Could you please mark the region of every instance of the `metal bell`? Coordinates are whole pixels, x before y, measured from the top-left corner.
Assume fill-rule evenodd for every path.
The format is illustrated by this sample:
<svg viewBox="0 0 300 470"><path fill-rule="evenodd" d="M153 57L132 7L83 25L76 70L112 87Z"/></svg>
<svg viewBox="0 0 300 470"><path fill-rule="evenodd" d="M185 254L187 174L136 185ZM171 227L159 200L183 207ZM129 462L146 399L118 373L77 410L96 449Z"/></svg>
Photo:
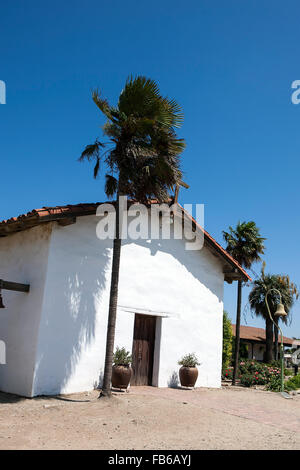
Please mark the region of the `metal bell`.
<svg viewBox="0 0 300 470"><path fill-rule="evenodd" d="M279 303L277 307L277 309L275 313L275 316L282 317L288 316L287 315L287 314L284 308L284 305L281 303Z"/></svg>

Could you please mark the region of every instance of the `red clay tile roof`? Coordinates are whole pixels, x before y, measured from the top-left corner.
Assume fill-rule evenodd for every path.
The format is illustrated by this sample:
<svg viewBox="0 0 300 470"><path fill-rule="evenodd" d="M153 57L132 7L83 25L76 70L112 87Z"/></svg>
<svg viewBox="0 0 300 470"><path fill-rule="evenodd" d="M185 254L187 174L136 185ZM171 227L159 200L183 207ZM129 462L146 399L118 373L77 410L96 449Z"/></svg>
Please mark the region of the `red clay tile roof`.
<svg viewBox="0 0 300 470"><path fill-rule="evenodd" d="M248 340L263 343L265 343L266 339L266 334L265 329L248 326L245 326L241 325L240 330L240 338L244 340ZM286 345L291 345L296 341L292 339L284 336L283 339L283 343ZM232 327L233 335L235 335L236 328L236 324L232 324ZM280 333L279 336L278 341L279 343L281 342ZM275 338L273 338L274 342Z"/></svg>
<svg viewBox="0 0 300 470"><path fill-rule="evenodd" d="M46 222L55 221L68 217L69 218L86 215L92 215L96 213L96 208L103 203L87 203L71 205L50 207L44 207L39 209L35 209L27 213L0 222L0 237L4 236L36 226Z"/></svg>
<svg viewBox="0 0 300 470"><path fill-rule="evenodd" d="M10 234L28 229L41 224L53 221L61 221L61 219L70 219L86 215L91 215L95 214L98 206L103 203L99 202L97 203L84 203L72 205L49 207L44 207L39 209L35 209L25 214L0 222L0 237L4 237ZM216 241L208 232L204 230L184 208L178 204L184 214L188 216L193 222L196 228L204 233L204 240L210 247L214 249L220 257L230 265L234 272L225 274L225 279L230 281L231 279L235 280L238 278L242 278L245 282L252 279L233 257L228 254ZM151 203L152 204L158 203L154 199Z"/></svg>

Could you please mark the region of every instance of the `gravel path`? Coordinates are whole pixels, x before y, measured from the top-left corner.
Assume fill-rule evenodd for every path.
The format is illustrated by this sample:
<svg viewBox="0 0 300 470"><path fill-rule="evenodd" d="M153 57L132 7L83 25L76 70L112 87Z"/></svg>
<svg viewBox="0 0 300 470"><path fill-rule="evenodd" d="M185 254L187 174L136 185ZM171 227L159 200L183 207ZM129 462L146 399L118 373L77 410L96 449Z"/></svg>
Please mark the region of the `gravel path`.
<svg viewBox="0 0 300 470"><path fill-rule="evenodd" d="M168 449L300 449L300 395L295 396L292 400L286 400L275 393L237 387L225 387L221 389L204 389L188 390L147 387L132 387L129 393L115 393L112 399L98 399L98 391L58 397L43 397L32 399L26 399L0 393L0 449Z"/></svg>

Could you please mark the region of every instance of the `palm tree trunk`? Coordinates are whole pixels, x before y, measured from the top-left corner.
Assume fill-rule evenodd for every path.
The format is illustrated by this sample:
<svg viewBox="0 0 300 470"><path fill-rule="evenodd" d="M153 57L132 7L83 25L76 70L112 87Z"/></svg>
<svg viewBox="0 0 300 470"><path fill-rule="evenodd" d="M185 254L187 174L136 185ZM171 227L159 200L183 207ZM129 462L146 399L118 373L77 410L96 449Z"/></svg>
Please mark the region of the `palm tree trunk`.
<svg viewBox="0 0 300 470"><path fill-rule="evenodd" d="M242 282L240 279L238 282L238 286L237 307L236 323L235 342L235 349L234 366L232 382L232 385L235 385L238 369L239 358L240 338L240 320L241 314L242 292Z"/></svg>
<svg viewBox="0 0 300 470"><path fill-rule="evenodd" d="M267 317L266 320L266 347L265 362L269 363L272 362L273 358L273 324L270 318Z"/></svg>
<svg viewBox="0 0 300 470"><path fill-rule="evenodd" d="M119 273L120 265L121 245L120 222L119 218L120 212L120 196L118 193L116 207L116 231L113 246L113 253L111 279L110 296L109 308L107 332L106 349L105 364L103 382L102 390L100 396L111 397L111 384L112 370L113 356L117 310L118 295Z"/></svg>
<svg viewBox="0 0 300 470"><path fill-rule="evenodd" d="M274 342L275 340L274 349L274 354L275 360L278 360L278 321L279 320L275 319L274 320L276 324L276 328L274 325Z"/></svg>

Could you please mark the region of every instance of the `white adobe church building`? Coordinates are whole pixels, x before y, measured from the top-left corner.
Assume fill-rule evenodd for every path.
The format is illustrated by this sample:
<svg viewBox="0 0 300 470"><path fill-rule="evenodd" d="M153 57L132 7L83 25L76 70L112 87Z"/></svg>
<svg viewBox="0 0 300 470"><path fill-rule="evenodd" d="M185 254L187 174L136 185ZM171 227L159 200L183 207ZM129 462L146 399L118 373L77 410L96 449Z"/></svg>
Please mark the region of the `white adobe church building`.
<svg viewBox="0 0 300 470"><path fill-rule="evenodd" d="M0 338L6 345L6 364L0 364L0 390L28 397L40 395L63 394L92 390L101 384L104 366L113 240L99 240L96 236L96 227L100 219L96 214L98 204L80 204L39 209L18 217L0 223L0 279L31 285L28 293L2 290L5 308L0 310ZM179 360L184 354L194 352L201 362L196 386L219 387L221 383L223 301L223 281L250 280L249 276L235 260L205 231L193 220L195 233L205 237L202 250L186 251L184 240L124 240L122 246L115 345L137 353L132 360L137 363L143 356L143 376L133 378L133 383L164 387L176 385Z"/></svg>

